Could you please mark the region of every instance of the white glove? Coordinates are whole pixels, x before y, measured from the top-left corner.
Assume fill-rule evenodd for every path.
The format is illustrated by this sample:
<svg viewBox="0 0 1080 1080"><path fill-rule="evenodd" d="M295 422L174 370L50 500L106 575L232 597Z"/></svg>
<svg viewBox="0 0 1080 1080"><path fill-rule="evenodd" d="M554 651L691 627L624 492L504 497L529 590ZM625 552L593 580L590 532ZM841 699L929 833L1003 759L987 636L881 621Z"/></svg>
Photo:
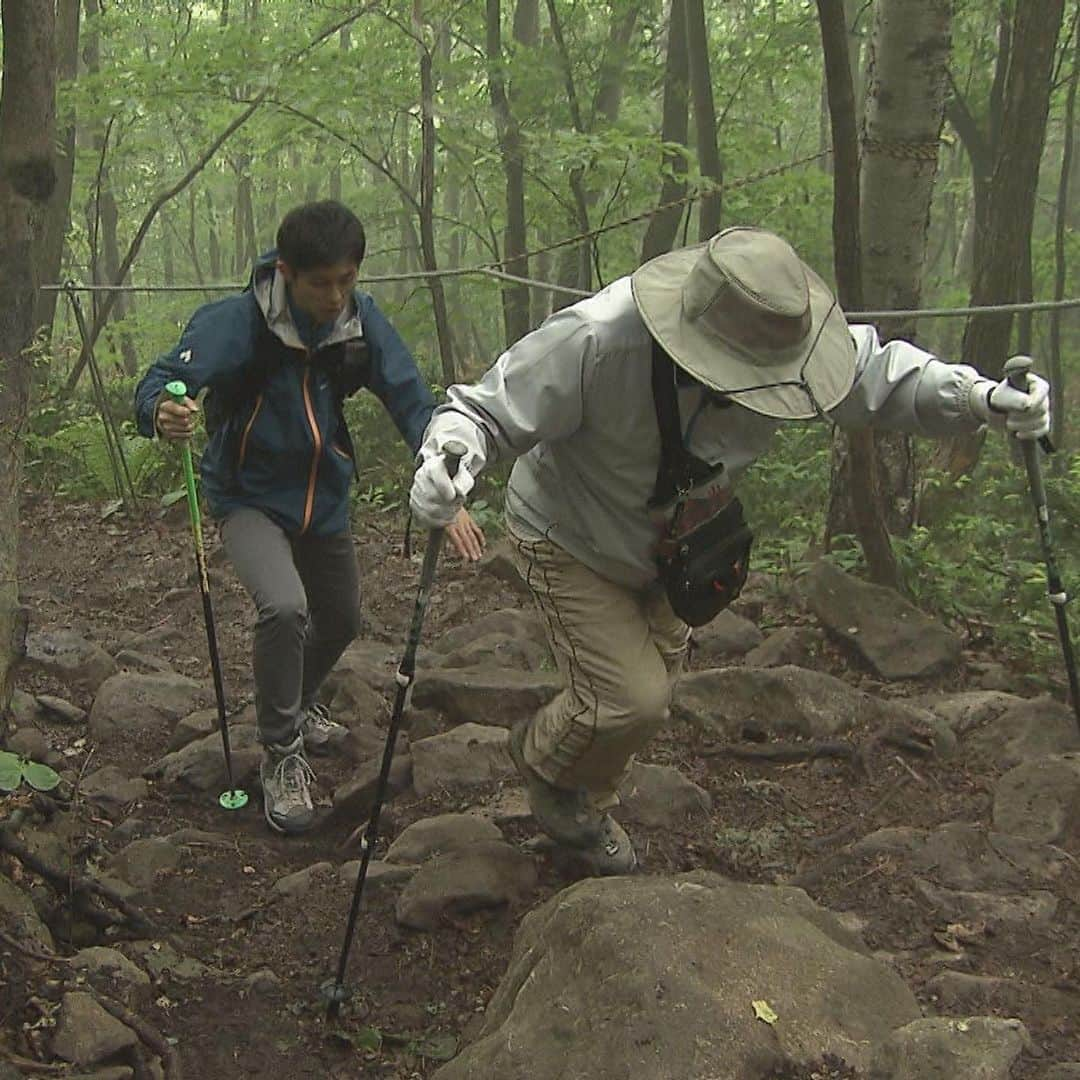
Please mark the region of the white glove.
<svg viewBox="0 0 1080 1080"><path fill-rule="evenodd" d="M971 388L970 403L974 415L984 422L1001 425L1011 434L1022 440L1037 440L1050 432L1050 386L1046 380L1031 372L1027 372L1027 391L1014 389L1005 378L996 384L990 380L980 380Z"/></svg>
<svg viewBox="0 0 1080 1080"><path fill-rule="evenodd" d="M452 524L475 483L475 479L464 464L460 464L454 479L449 476L445 452L426 453L414 477L410 493L410 508L418 524L425 528L443 528Z"/></svg>

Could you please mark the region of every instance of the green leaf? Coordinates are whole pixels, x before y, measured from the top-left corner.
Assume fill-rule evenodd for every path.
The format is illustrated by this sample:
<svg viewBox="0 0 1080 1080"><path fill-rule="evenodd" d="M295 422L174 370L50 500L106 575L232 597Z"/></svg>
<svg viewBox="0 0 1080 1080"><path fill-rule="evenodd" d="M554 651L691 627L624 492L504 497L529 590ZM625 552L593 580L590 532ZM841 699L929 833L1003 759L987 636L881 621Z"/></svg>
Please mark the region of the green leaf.
<svg viewBox="0 0 1080 1080"><path fill-rule="evenodd" d="M30 761L22 764L22 775L30 786L39 791L49 791L57 787L60 782L60 775L50 767L44 764Z"/></svg>
<svg viewBox="0 0 1080 1080"><path fill-rule="evenodd" d="M0 753L0 791L9 792L16 790L21 784L23 772L21 762L15 754L6 751Z"/></svg>
<svg viewBox="0 0 1080 1080"><path fill-rule="evenodd" d="M163 495L160 500L160 504L163 509L167 509L184 498L186 495L186 488L181 488L169 492Z"/></svg>

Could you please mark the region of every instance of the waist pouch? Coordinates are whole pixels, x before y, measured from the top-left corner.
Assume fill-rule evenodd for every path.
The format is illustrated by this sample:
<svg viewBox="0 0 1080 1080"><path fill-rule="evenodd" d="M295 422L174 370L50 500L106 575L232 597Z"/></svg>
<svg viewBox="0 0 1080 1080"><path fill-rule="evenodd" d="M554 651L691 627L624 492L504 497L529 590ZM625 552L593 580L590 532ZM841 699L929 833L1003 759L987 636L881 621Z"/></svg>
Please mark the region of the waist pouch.
<svg viewBox="0 0 1080 1080"><path fill-rule="evenodd" d="M675 518L657 552L658 574L675 614L692 627L704 626L729 605L739 594L747 578L753 535L745 521L741 502L734 496L724 508L693 527L685 530L679 527L682 505L677 509Z"/></svg>

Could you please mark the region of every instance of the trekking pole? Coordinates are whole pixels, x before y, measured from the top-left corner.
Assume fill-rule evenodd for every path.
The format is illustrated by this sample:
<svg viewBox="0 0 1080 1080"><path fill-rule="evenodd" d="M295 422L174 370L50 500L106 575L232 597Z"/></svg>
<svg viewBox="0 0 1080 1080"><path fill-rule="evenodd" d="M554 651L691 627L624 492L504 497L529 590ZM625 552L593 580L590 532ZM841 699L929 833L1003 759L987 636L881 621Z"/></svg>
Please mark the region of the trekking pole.
<svg viewBox="0 0 1080 1080"><path fill-rule="evenodd" d="M341 1005L349 996L343 984L369 864L376 841L379 818L387 790L390 770L396 742L405 712L409 704L415 676L415 660L436 567L444 536L444 528L434 528L430 530L405 651L396 675L397 689L372 808L361 844L361 857L343 944L339 959L336 978L323 983L320 990L327 1003L327 1021L336 1019ZM467 448L457 441L450 441L444 447L447 472L453 480Z"/></svg>
<svg viewBox="0 0 1080 1080"><path fill-rule="evenodd" d="M219 805L226 810L239 810L249 802L247 793L236 787L226 715L224 690L209 583L198 499L196 488L190 445L185 441L182 446L182 456L189 513L193 535L196 561L216 699L219 726L221 734L229 788L219 796ZM168 382L165 389L175 402L182 403L187 394L187 386L179 380Z"/></svg>
<svg viewBox="0 0 1080 1080"><path fill-rule="evenodd" d="M1018 440L1021 446L1028 478L1029 487L1038 525L1043 556L1046 567L1048 596L1053 606L1068 680L1072 708L1080 726L1080 695L1075 658L1066 609L1068 598L1061 578L1052 544L1049 514L1039 455L1040 449L1033 440ZM1006 361L1004 373L1011 387L1025 393L1028 389L1027 374L1032 365L1031 357L1017 356ZM1044 447L1049 444L1040 440Z"/></svg>

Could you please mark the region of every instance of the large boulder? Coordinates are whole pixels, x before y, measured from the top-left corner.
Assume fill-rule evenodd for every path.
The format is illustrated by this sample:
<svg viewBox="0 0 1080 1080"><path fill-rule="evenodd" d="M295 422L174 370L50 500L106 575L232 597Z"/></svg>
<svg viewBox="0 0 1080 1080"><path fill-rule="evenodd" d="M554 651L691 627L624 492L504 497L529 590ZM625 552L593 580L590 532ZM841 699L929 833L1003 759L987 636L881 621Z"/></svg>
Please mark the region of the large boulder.
<svg viewBox="0 0 1080 1080"><path fill-rule="evenodd" d="M1062 704L1046 696L1032 699L1016 699L998 715L989 719L965 738L965 748L1005 769L1048 755L1080 750L1080 735L1075 714Z"/></svg>
<svg viewBox="0 0 1080 1080"><path fill-rule="evenodd" d="M420 670L413 692L413 700L418 708L431 708L439 711L453 724L473 722L508 727L519 718L530 715L553 698L563 686L557 674L498 669L492 666L439 670Z"/></svg>
<svg viewBox="0 0 1080 1080"><path fill-rule="evenodd" d="M406 827L390 846L384 859L387 863L420 864L434 856L464 849L474 843L503 840L502 831L490 821L475 815L455 813L449 813L430 818L421 819Z"/></svg>
<svg viewBox="0 0 1080 1080"><path fill-rule="evenodd" d="M691 656L695 667L700 668L714 667L735 657L742 656L761 644L764 639L762 633L754 623L730 610L725 610L709 623L694 630L692 636Z"/></svg>
<svg viewBox="0 0 1080 1080"><path fill-rule="evenodd" d="M79 1066L93 1066L122 1051L134 1048L139 1043L135 1032L107 1012L90 993L79 991L64 994L53 1038L52 1049L55 1056Z"/></svg>
<svg viewBox="0 0 1080 1080"><path fill-rule="evenodd" d="M51 933L41 920L29 896L4 875L0 873L0 923L17 937L31 946L50 952L54 947Z"/></svg>
<svg viewBox="0 0 1080 1080"><path fill-rule="evenodd" d="M105 650L70 630L51 630L27 634L25 655L22 662L27 668L44 672L57 678L70 688L91 697L117 670L113 659Z"/></svg>
<svg viewBox="0 0 1080 1080"><path fill-rule="evenodd" d="M674 715L721 737L735 738L767 735L830 738L841 735L864 721L878 726L893 723L921 729L926 725L927 713L898 702L874 697L824 673L787 665L774 668L731 667L701 671L683 676L676 687L673 705Z"/></svg>
<svg viewBox="0 0 1080 1080"><path fill-rule="evenodd" d="M414 741L411 748L413 759L413 785L418 795L426 796L438 791L457 793L496 781L514 772L507 748L508 736L505 728L466 722L445 733Z"/></svg>
<svg viewBox="0 0 1080 1080"><path fill-rule="evenodd" d="M1052 844L1066 844L1080 837L1080 753L1047 756L1027 761L1013 768L998 781L994 794L993 817L995 826L1002 831Z"/></svg>
<svg viewBox="0 0 1080 1080"><path fill-rule="evenodd" d="M961 643L958 637L935 620L931 619L892 589L860 581L823 559L815 564L802 582L803 593L808 606L830 633L860 657L881 679L892 680L927 678L951 672L961 660Z"/></svg>
<svg viewBox="0 0 1080 1080"><path fill-rule="evenodd" d="M90 712L89 729L92 736L100 742L127 742L133 735L147 738L163 746L168 740L176 723L183 717L198 710L210 707L214 702L213 690L189 678L175 674L135 674L123 672L112 676L99 689Z"/></svg>
<svg viewBox="0 0 1080 1080"><path fill-rule="evenodd" d="M476 1041L435 1075L441 1080L465 1080L474 1077L526 1077L535 1080L580 1076L596 1080L651 1080L708 1077L712 1080L761 1080L782 1065L807 1064L830 1052L861 1068L891 1031L920 1017L917 1001L899 977L869 954L859 939L799 889L734 883L700 871L674 877L640 877L584 880L557 895L523 919L509 967L489 1006ZM777 1015L773 1024L759 1018L754 1007L762 1002Z"/></svg>
<svg viewBox="0 0 1080 1080"><path fill-rule="evenodd" d="M1010 1080L1012 1066L1030 1041L1027 1031L1019 1020L990 1017L957 1018L934 1017L916 1020L893 1033L876 1052L869 1073L869 1080L1003 1080Z"/></svg>
<svg viewBox="0 0 1080 1080"><path fill-rule="evenodd" d="M167 786L184 788L201 793L224 791L228 786L228 775L220 733L213 733L186 744L180 749L165 755L147 768L144 774L147 778L159 780ZM230 744L234 781L237 787L243 788L255 778L262 756L262 747L258 742L255 728L247 725L230 727Z"/></svg>

